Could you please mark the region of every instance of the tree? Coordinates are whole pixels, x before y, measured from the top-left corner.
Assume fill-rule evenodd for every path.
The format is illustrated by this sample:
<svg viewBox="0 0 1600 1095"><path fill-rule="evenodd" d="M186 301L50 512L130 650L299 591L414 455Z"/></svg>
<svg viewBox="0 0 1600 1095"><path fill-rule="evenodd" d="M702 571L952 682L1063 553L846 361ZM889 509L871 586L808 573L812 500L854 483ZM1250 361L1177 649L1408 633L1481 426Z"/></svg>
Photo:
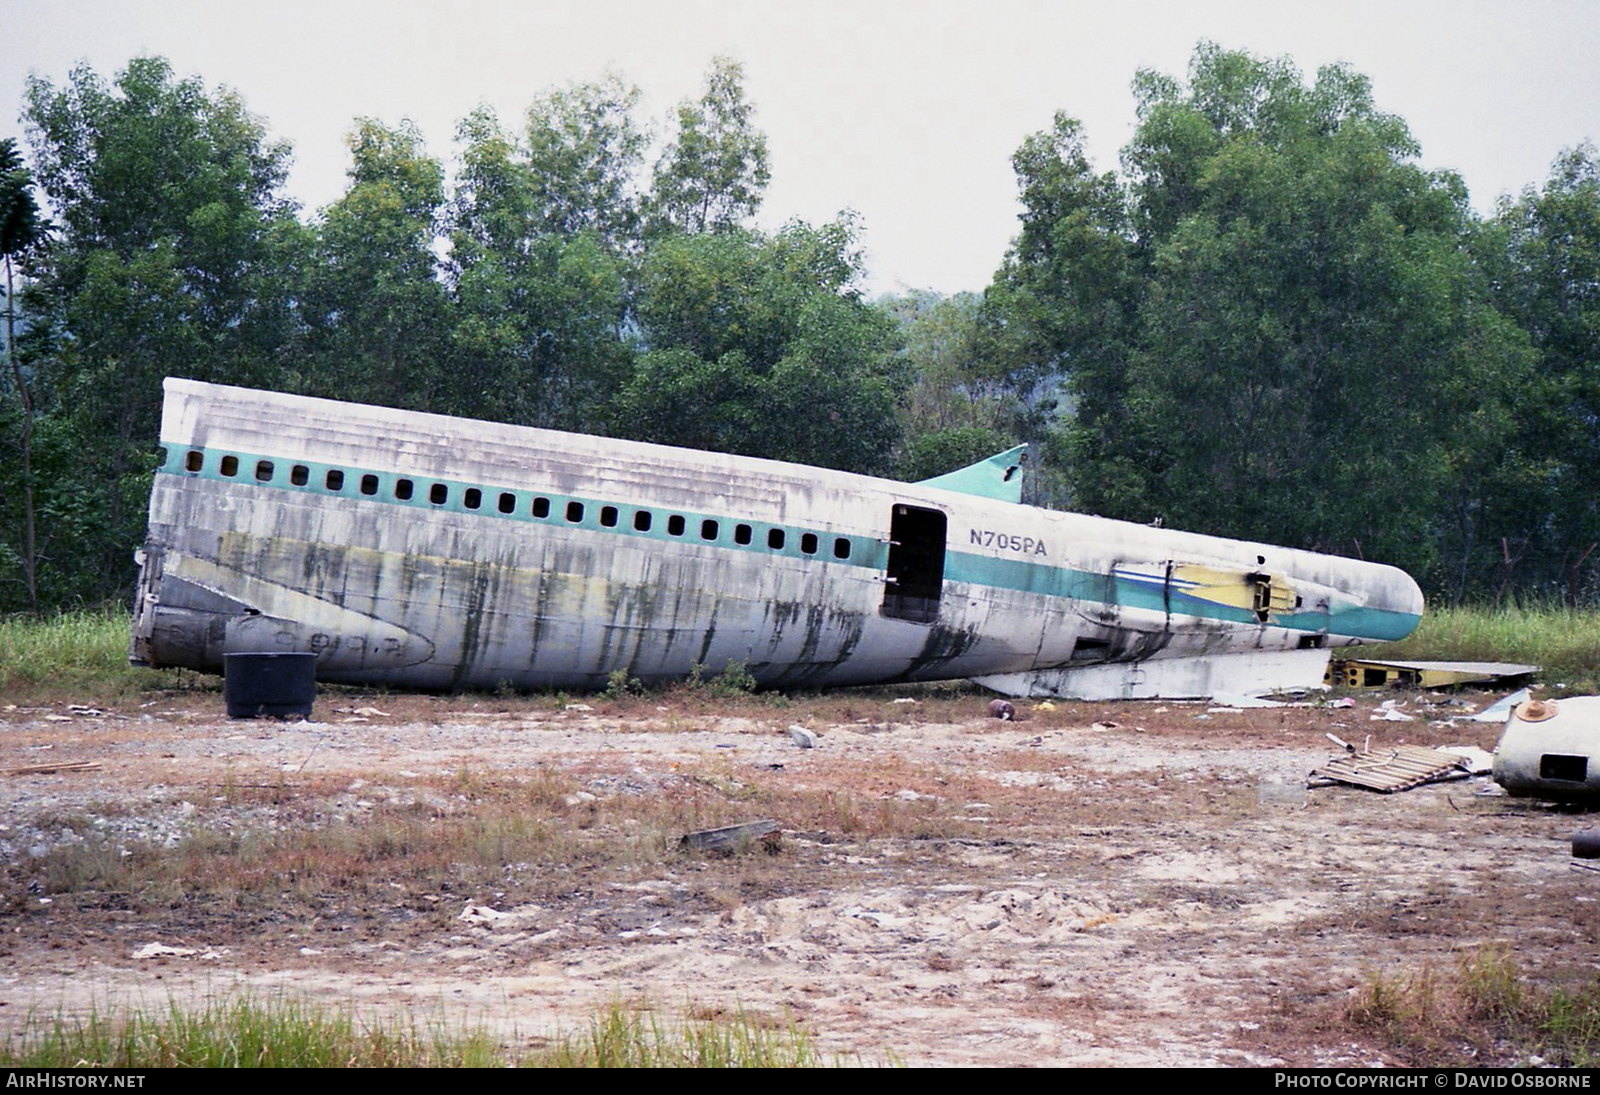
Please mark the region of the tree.
<svg viewBox="0 0 1600 1095"><path fill-rule="evenodd" d="M728 57L715 58L707 77L706 88L699 101L681 103L677 112L677 133L655 166L650 206L656 233L671 231L694 233L726 230L743 225L757 212L770 177L766 136L752 125L753 110L744 97L742 65Z"/></svg>
<svg viewBox="0 0 1600 1095"><path fill-rule="evenodd" d="M288 146L267 140L264 127L230 90L208 91L198 79L176 79L165 60L139 57L109 84L85 66L74 69L63 88L37 76L28 81L24 115L34 152L37 180L54 210L59 235L39 269L40 323L65 333L42 366L74 452L76 512L88 516L88 531L57 564L72 575L76 596L99 599L125 590L131 576L131 549L139 540L156 438L162 378L170 374L270 387L281 381L282 353L296 332L295 287L285 274L301 236L292 205L279 194L289 157Z"/></svg>
<svg viewBox="0 0 1600 1095"><path fill-rule="evenodd" d="M885 471L898 434L895 405L905 384L903 363L896 358L893 328L885 316L861 301L856 285L860 272L854 221L845 217L818 228L794 221L772 236L732 229L718 233L669 236L654 243L644 258L638 315L647 349L617 402L616 432L636 438L863 471Z"/></svg>
<svg viewBox="0 0 1600 1095"><path fill-rule="evenodd" d="M904 361L912 379L903 402L903 441L896 468L897 477L913 482L960 468L1013 446L1018 435L1018 408L1006 385L983 372L976 357L977 324L982 300L969 292L946 298L929 291L916 291L896 296L886 296L874 302L874 306L895 321L903 346Z"/></svg>
<svg viewBox="0 0 1600 1095"><path fill-rule="evenodd" d="M1027 138L1012 159L1022 201L1021 230L982 301L974 337L975 367L1014 402L1016 431L1034 444L1036 473L1027 480L1030 494L1040 501L1084 507L1114 514L1129 512L1143 495L1138 468L1141 458L1126 422L1129 406L1125 366L1136 337L1136 319L1142 280L1125 189L1114 174L1093 172L1079 121L1058 111L1050 129ZM1093 422L1095 467L1092 475L1062 474L1079 439L1075 426Z"/></svg>
<svg viewBox="0 0 1600 1095"><path fill-rule="evenodd" d="M459 134L463 146L461 178L450 210L452 283L456 302L456 322L452 333L453 391L448 404L454 412L527 424L594 432L604 420L603 409L631 368L631 352L620 336L626 320L626 260L609 245L597 225L612 221L612 211L595 209L569 224L566 214L576 207L548 205L552 186L490 112L480 109L463 122Z"/></svg>
<svg viewBox="0 0 1600 1095"><path fill-rule="evenodd" d="M1503 202L1496 219L1505 265L1496 281L1502 306L1530 337L1537 357L1537 378L1528 412L1520 416L1517 453L1525 472L1515 504L1502 507L1517 514L1516 532L1544 549L1526 560L1528 571L1563 591L1570 603L1593 599L1592 578L1600 559L1600 503L1593 486L1593 470L1600 461L1600 161L1593 146L1587 144L1561 153L1542 188L1528 187L1516 201Z"/></svg>
<svg viewBox="0 0 1600 1095"><path fill-rule="evenodd" d="M1342 66L1325 67L1308 86L1289 60L1266 61L1202 44L1184 82L1146 71L1135 82L1140 125L1124 156L1126 183L1091 175L1067 122L1025 144L1016 161L1024 189L1024 227L992 294L1000 329L1044 370L1064 377L1072 417L1065 423L1069 472L1079 501L1114 516L1166 522L1197 530L1380 557L1427 573L1441 561L1437 517L1472 451L1492 451L1505 434L1508 401L1527 376L1527 348L1493 307L1469 246L1475 225L1459 180L1415 167L1416 145L1402 121L1375 109L1366 79Z"/></svg>
<svg viewBox="0 0 1600 1095"><path fill-rule="evenodd" d="M590 232L609 250L619 252L631 249L637 241L640 221L636 180L647 139L634 118L642 93L613 75L598 83L578 84L550 91L534 102L527 115L527 167L533 207L538 210L544 232L564 237Z"/></svg>
<svg viewBox="0 0 1600 1095"><path fill-rule="evenodd" d="M410 121L390 130L372 119L360 119L348 139L352 157L349 191L322 214L304 308L311 331L306 387L317 394L416 409L438 410L453 381L448 352L449 300L435 252L436 222L444 204L444 168L425 153L421 134Z"/></svg>
<svg viewBox="0 0 1600 1095"><path fill-rule="evenodd" d="M37 411L17 343L16 305L18 289L17 265L45 241L47 226L34 199L32 179L12 138L0 139L0 264L4 267L5 315L5 349L9 376L14 389L19 420L17 447L19 459L17 493L20 498L22 527L20 544L13 550L20 568L29 611L39 612L37 511L33 465L34 435Z"/></svg>

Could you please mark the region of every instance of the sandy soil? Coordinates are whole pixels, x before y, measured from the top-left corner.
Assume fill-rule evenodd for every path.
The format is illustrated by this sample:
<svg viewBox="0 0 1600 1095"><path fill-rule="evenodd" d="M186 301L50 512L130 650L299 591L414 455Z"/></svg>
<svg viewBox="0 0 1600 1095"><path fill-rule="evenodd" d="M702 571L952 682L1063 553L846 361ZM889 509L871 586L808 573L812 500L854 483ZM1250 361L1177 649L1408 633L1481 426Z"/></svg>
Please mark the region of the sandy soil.
<svg viewBox="0 0 1600 1095"><path fill-rule="evenodd" d="M825 1051L938 1065L1312 1065L1397 1063L1341 1019L1366 975L1455 967L1464 950L1499 942L1535 977L1592 979L1597 970L1597 874L1575 868L1566 842L1585 819L1502 796L1483 778L1386 795L1340 787L1304 790L1305 773L1337 751L1325 738L1493 747L1498 727L1441 721L1466 709L1423 694L1404 698L1415 722L1372 721L1380 696L1360 696L1356 708L1308 707L1227 712L1181 703L1020 705L1021 722L992 720L985 695L877 691L787 700L645 697L618 703L535 699L321 696L314 722L230 722L214 693L169 694L111 711L0 704L0 769L88 759L98 770L0 775L0 853L7 865L0 911L0 1033L60 1012L279 991L369 1013L484 1024L523 1044L581 1025L614 1000L703 1017L742 1011L804 1026ZM547 799L560 828L537 847L574 853L495 863L498 873L429 874L354 856L347 886L280 857L232 886L151 884L136 866L169 855L229 855L245 835L359 825L402 808L457 819L507 789ZM678 852L671 839L692 826L766 817L786 830L779 849L720 859ZM817 749L796 747L791 724L819 734ZM117 860L95 875L94 854Z"/></svg>

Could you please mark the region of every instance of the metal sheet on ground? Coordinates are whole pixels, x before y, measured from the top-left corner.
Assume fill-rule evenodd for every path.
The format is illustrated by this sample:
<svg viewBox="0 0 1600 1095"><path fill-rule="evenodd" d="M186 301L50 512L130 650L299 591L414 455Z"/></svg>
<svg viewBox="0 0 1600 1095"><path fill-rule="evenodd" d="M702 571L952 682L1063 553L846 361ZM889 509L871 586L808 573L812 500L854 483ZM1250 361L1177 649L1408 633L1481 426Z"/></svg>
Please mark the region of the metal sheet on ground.
<svg viewBox="0 0 1600 1095"><path fill-rule="evenodd" d="M1335 758L1313 770L1310 781L1324 780L1352 785L1387 793L1409 789L1425 783L1446 779L1465 778L1468 774L1460 756L1424 747L1400 745Z"/></svg>

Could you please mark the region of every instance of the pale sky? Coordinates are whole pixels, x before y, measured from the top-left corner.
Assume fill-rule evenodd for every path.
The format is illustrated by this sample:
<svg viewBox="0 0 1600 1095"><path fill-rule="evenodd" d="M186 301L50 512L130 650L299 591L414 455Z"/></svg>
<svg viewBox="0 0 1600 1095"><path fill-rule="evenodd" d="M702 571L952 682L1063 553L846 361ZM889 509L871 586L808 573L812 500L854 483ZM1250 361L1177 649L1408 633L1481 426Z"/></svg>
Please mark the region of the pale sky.
<svg viewBox="0 0 1600 1095"><path fill-rule="evenodd" d="M541 91L615 72L644 90L643 114L662 132L678 100L696 97L712 57L730 55L745 64L748 97L770 142L772 180L761 221L769 229L794 216L820 222L849 207L863 216L871 291L983 289L1016 231L1016 189L1008 158L1027 134L1046 128L1057 109L1082 119L1092 156L1102 170L1112 169L1135 126L1130 81L1142 66L1181 76L1197 41L1295 61L1309 79L1323 64L1344 61L1371 78L1378 107L1405 118L1422 147L1421 165L1461 172L1478 209L1489 211L1497 197L1542 182L1560 149L1600 138L1600 3L1595 0L1156 0L1113 3L1030 0L660 0L456 0L448 4L382 0L0 0L0 136L20 136L23 82L30 71L61 85L79 60L109 78L140 53L166 56L179 74L236 89L274 135L295 147L289 193L312 213L341 195L347 161L343 138L359 115L420 124L431 152L450 161L456 122L482 103L513 125Z"/></svg>

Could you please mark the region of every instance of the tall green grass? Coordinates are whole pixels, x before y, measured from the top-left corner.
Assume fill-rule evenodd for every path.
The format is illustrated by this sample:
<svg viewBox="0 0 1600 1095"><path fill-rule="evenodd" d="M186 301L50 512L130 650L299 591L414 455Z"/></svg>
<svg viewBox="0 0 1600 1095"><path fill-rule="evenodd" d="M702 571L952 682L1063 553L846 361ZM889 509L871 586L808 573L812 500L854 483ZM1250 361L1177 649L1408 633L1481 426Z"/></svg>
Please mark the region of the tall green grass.
<svg viewBox="0 0 1600 1095"><path fill-rule="evenodd" d="M128 664L130 617L125 611L115 610L64 613L42 619L26 616L0 617L0 694L11 700L67 698L89 703L131 696L146 688L170 686L175 679L172 671L155 671Z"/></svg>
<svg viewBox="0 0 1600 1095"><path fill-rule="evenodd" d="M355 1015L284 998L266 1001L246 996L188 1009L174 1002L165 1011L91 1015L83 1019L57 1019L34 1024L0 1044L0 1067L23 1068L99 1067L135 1069L185 1067L655 1067L659 1068L814 1067L846 1063L818 1055L808 1034L791 1024L770 1025L742 1014L729 1019L661 1019L615 1004L599 1013L584 1032L559 1036L545 1047L521 1052L507 1047L481 1027L453 1030L440 1021L426 1028L402 1021L366 1022Z"/></svg>
<svg viewBox="0 0 1600 1095"><path fill-rule="evenodd" d="M1560 693L1600 691L1600 612L1565 608L1514 606L1501 608L1429 608L1415 633L1403 641L1362 649L1373 657L1415 660L1494 661L1542 666L1541 679Z"/></svg>

